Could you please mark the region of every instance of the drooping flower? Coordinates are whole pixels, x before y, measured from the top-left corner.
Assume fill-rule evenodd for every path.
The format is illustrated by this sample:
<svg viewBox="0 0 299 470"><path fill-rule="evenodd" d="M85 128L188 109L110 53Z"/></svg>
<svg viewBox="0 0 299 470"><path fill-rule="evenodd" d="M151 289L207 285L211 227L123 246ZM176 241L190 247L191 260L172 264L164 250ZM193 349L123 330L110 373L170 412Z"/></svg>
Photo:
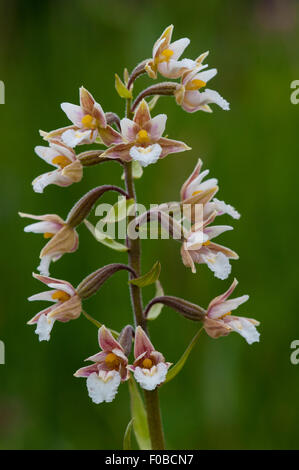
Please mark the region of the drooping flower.
<svg viewBox="0 0 299 470"><path fill-rule="evenodd" d="M61 106L62 109L73 124L71 127L66 130L61 129L60 132L63 142L72 147L83 144L89 144L94 142L98 135L99 129L108 127L105 114L100 104L96 102L92 95L82 86L79 91L80 101L80 105L76 105L69 103L62 103Z"/></svg>
<svg viewBox="0 0 299 470"><path fill-rule="evenodd" d="M76 157L76 155L72 148L58 141L53 140L49 142L49 147L41 146L34 147L37 155L48 163L56 168L56 170L43 174L34 179L33 186L34 191L38 193L42 193L45 187L51 184L62 186L68 186L75 182L79 182L82 178L83 174L83 167L80 161Z"/></svg>
<svg viewBox="0 0 299 470"><path fill-rule="evenodd" d="M229 110L229 104L216 90L205 89L205 91L198 91L206 86L207 82L217 74L217 69L204 70L208 65L202 65L203 60L209 54L204 52L196 61L196 65L192 70L188 70L184 72L181 79L181 83L177 88L175 92L176 103L181 106L186 111L192 113L201 110L207 112L213 112L208 104L215 103L224 110Z"/></svg>
<svg viewBox="0 0 299 470"><path fill-rule="evenodd" d="M156 351L148 337L142 328L138 326L135 332L134 354L135 360L133 365L129 365L128 367L134 374L135 379L140 385L140 386L146 390L154 390L159 385L165 381L168 369L172 363L165 362L165 358L160 352Z"/></svg>
<svg viewBox="0 0 299 470"><path fill-rule="evenodd" d="M218 215L227 214L235 219L239 219L240 215L233 206L230 205L213 197L218 190L218 180L215 178L210 178L205 181L202 180L209 174L209 170L201 171L203 163L201 159L199 159L192 173L182 186L181 191L181 200L183 204L203 203L203 214L204 218L208 218L215 210ZM205 199L205 195L211 196Z"/></svg>
<svg viewBox="0 0 299 470"><path fill-rule="evenodd" d="M89 395L93 402L97 404L104 402L110 402L114 399L119 387L120 383L128 379L128 360L123 348L119 342L113 337L110 331L104 325L99 329L98 336L99 345L102 351L88 358L87 361L92 361L93 364L80 369L75 373L75 377L82 377L87 378L87 387Z"/></svg>
<svg viewBox="0 0 299 470"><path fill-rule="evenodd" d="M238 259L238 255L228 248L210 241L225 231L232 230L234 227L223 225L209 227L209 224L213 222L217 214L216 210L209 218L200 223L194 225L186 236L181 248L182 259L185 266L190 267L193 273L196 273L195 263L200 264L206 264L218 279L226 279L229 275L231 271L230 259Z"/></svg>
<svg viewBox="0 0 299 470"><path fill-rule="evenodd" d="M143 167L156 162L159 158L163 158L169 154L185 151L190 149L185 143L178 141L162 137L164 133L167 117L164 113L151 118L149 107L145 100L142 100L136 109L133 120L127 118L121 119L121 134L123 143L115 145L104 152L103 157L116 158L126 161L137 160Z"/></svg>
<svg viewBox="0 0 299 470"><path fill-rule="evenodd" d="M42 300L54 302L51 306L41 311L28 322L29 325L37 325L35 333L38 334L40 341L49 341L51 331L56 320L64 323L79 317L81 313L82 307L81 299L72 285L66 281L34 274L33 277L39 280L48 286L52 290L45 291L34 295L28 298L29 301Z"/></svg>
<svg viewBox="0 0 299 470"><path fill-rule="evenodd" d="M196 65L195 61L188 59L178 60L191 41L187 38L183 38L171 43L171 39L173 30L173 25L169 25L164 31L157 41L155 43L153 47L152 57L146 64L145 68L148 74L151 78L156 79L158 72L165 77L175 79L180 77L184 71L191 69Z"/></svg>
<svg viewBox="0 0 299 470"><path fill-rule="evenodd" d="M208 307L204 321L204 327L208 335L213 338L217 338L221 336L225 336L234 331L238 333L245 338L249 345L259 341L259 334L256 328L260 323L254 319L235 316L231 314L231 311L237 309L240 305L248 300L249 296L245 295L234 299L227 300L237 286L238 282L235 278L233 283L225 293L217 297L211 301Z"/></svg>
<svg viewBox="0 0 299 470"><path fill-rule="evenodd" d="M42 275L49 276L49 266L51 262L59 259L65 253L70 253L76 251L79 243L79 239L76 230L67 223L56 214L49 214L38 216L19 212L20 217L26 217L41 221L29 225L24 228L24 232L30 232L43 234L45 239L50 239L41 251L40 256L41 261L38 269Z"/></svg>

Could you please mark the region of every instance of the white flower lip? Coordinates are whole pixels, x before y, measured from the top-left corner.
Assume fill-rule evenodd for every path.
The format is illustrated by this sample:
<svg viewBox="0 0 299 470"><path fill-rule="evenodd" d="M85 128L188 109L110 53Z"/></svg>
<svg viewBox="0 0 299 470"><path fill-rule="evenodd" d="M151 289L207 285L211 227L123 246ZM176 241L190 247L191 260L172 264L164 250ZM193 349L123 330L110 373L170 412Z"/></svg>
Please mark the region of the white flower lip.
<svg viewBox="0 0 299 470"><path fill-rule="evenodd" d="M87 387L89 395L92 400L95 404L99 404L103 402L112 402L116 395L120 384L121 380L120 374L116 371L111 371L107 373L100 370L99 375L95 372L89 375L86 382Z"/></svg>
<svg viewBox="0 0 299 470"><path fill-rule="evenodd" d="M144 167L157 162L162 152L162 149L160 145L156 143L156 144L151 145L144 148L145 147L141 147L133 146L130 150L130 156L131 156L133 160L137 161Z"/></svg>
<svg viewBox="0 0 299 470"><path fill-rule="evenodd" d="M165 381L167 373L168 367L164 362L160 362L160 363L150 369L145 369L140 367L136 367L134 372L134 376L136 380L140 385L143 388L150 391L155 389L159 385Z"/></svg>

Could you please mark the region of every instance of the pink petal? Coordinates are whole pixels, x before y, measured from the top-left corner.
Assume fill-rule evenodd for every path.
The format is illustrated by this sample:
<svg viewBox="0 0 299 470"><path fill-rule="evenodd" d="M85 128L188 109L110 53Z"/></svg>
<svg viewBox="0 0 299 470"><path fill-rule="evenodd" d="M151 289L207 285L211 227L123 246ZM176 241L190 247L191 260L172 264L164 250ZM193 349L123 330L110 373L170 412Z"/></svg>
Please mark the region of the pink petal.
<svg viewBox="0 0 299 470"><path fill-rule="evenodd" d="M133 121L127 118L123 118L120 122L121 129L121 133L124 139L130 142L135 142L136 136L136 135L140 129L138 125Z"/></svg>
<svg viewBox="0 0 299 470"><path fill-rule="evenodd" d="M204 230L204 233L208 236L210 240L229 230L233 230L233 227L224 225L223 226L219 225L219 226L206 227Z"/></svg>
<svg viewBox="0 0 299 470"><path fill-rule="evenodd" d="M110 331L103 325L99 330L98 334L98 338L99 344L102 350L111 352L113 349L117 349L122 351L122 347L121 346L114 338Z"/></svg>
<svg viewBox="0 0 299 470"><path fill-rule="evenodd" d="M143 128L145 130L150 134L151 140L153 142L155 142L159 140L162 136L165 130L167 115L165 114L159 114L149 121L147 122Z"/></svg>
<svg viewBox="0 0 299 470"><path fill-rule="evenodd" d="M55 289L57 287L54 285L58 285L62 287L62 288L66 288L70 290L74 295L76 291L74 288L69 282L62 280L45 276L39 275L34 273L32 274L35 279L37 279L48 286L52 284Z"/></svg>
<svg viewBox="0 0 299 470"><path fill-rule="evenodd" d="M108 147L114 144L118 144L123 143L123 140L121 134L116 131L110 126L108 124L106 128L101 128L99 131L100 136L104 144Z"/></svg>
<svg viewBox="0 0 299 470"><path fill-rule="evenodd" d="M131 161L132 159L130 155L130 151L131 147L135 144L132 143L128 143L130 144L119 144L112 147L105 151L101 156L103 157L114 158L118 158L124 161Z"/></svg>
<svg viewBox="0 0 299 470"><path fill-rule="evenodd" d="M134 117L134 121L141 129L144 128L145 124L151 119L151 117L148 105L146 101L142 100L138 106L135 112Z"/></svg>
<svg viewBox="0 0 299 470"><path fill-rule="evenodd" d="M201 168L203 163L201 159L198 159L198 161L192 173L182 186L180 194L181 194L181 200L187 199L187 190L191 182L200 174Z"/></svg>
<svg viewBox="0 0 299 470"><path fill-rule="evenodd" d="M238 284L238 282L236 278L235 278L233 282L227 291L213 299L210 303L208 307L208 312L215 306L225 301L232 293L235 289Z"/></svg>
<svg viewBox="0 0 299 470"><path fill-rule="evenodd" d="M185 144L185 143L178 141L165 138L163 138L163 137L159 139L157 143L162 147L162 152L160 158L165 158L168 154L182 152L187 150L191 150L192 149Z"/></svg>
<svg viewBox="0 0 299 470"><path fill-rule="evenodd" d="M74 376L77 377L87 377L93 373L98 373L98 364L94 364L81 368L75 372Z"/></svg>
<svg viewBox="0 0 299 470"><path fill-rule="evenodd" d="M138 326L135 331L135 336L134 353L135 359L137 358L144 353L148 354L152 353L155 349L148 337L144 331L141 327L142 326Z"/></svg>
<svg viewBox="0 0 299 470"><path fill-rule="evenodd" d="M229 312L238 308L238 307L249 299L249 295L244 295L237 298L229 300L227 300L218 304L211 308L209 306L207 314L210 318L216 319L221 317Z"/></svg>

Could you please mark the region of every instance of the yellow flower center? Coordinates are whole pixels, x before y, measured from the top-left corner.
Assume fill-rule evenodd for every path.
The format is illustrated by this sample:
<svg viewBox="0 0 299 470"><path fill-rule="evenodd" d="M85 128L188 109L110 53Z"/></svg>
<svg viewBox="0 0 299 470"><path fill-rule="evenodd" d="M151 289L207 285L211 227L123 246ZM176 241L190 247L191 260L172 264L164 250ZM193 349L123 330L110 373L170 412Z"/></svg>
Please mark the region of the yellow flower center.
<svg viewBox="0 0 299 470"><path fill-rule="evenodd" d="M196 79L194 79L187 83L186 88L188 90L197 90L205 86L206 86L206 82L202 81L204 80Z"/></svg>
<svg viewBox="0 0 299 470"><path fill-rule="evenodd" d="M72 163L70 159L63 155L58 155L52 159L52 163L61 167L62 169L69 165L71 163Z"/></svg>
<svg viewBox="0 0 299 470"><path fill-rule="evenodd" d="M220 318L224 319L223 318L229 315L231 315L232 312L230 311L226 313Z"/></svg>
<svg viewBox="0 0 299 470"><path fill-rule="evenodd" d="M208 240L201 245L206 246L210 245L211 241L210 243L210 240Z"/></svg>
<svg viewBox="0 0 299 470"><path fill-rule="evenodd" d="M52 295L52 299L55 300L57 300L61 302L64 302L70 299L71 296L69 294L62 290L56 290Z"/></svg>
<svg viewBox="0 0 299 470"><path fill-rule="evenodd" d="M142 366L147 369L151 369L151 368L153 364L152 360L148 358L145 358L142 363Z"/></svg>
<svg viewBox="0 0 299 470"><path fill-rule="evenodd" d="M150 140L148 133L146 130L142 129L137 134L137 142L141 144L144 144L149 142Z"/></svg>
<svg viewBox="0 0 299 470"><path fill-rule="evenodd" d="M105 362L108 367L112 369L117 368L119 365L120 361L118 357L113 353L111 352L110 354L109 352L105 358Z"/></svg>
<svg viewBox="0 0 299 470"><path fill-rule="evenodd" d="M159 62L168 62L170 60L174 53L175 52L170 49L166 49L162 51L159 57Z"/></svg>
<svg viewBox="0 0 299 470"><path fill-rule="evenodd" d="M199 194L203 192L202 190L196 190L198 191L194 191L192 194L192 196L198 195Z"/></svg>
<svg viewBox="0 0 299 470"><path fill-rule="evenodd" d="M45 232L43 235L45 239L48 239L53 237L54 235L54 234L49 232Z"/></svg>
<svg viewBox="0 0 299 470"><path fill-rule="evenodd" d="M92 116L88 114L86 114L81 120L82 123L85 128L92 129L96 129L97 127L97 120Z"/></svg>

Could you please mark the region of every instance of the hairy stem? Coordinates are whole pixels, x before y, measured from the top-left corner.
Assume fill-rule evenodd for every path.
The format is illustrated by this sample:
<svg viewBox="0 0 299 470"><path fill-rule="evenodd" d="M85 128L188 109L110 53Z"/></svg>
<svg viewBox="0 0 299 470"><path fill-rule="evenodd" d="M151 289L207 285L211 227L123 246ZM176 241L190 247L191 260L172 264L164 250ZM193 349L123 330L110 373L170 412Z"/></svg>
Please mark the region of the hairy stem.
<svg viewBox="0 0 299 470"><path fill-rule="evenodd" d="M153 450L161 450L165 449L164 439L161 416L158 391L156 388L154 391L144 391L147 412L147 416L151 440ZM142 295L141 290L137 285L130 284L130 291L136 325L140 325L147 332L146 320L143 314ZM141 270L141 257L140 240L138 236L135 240L128 237L127 241L128 245L129 266L136 272L137 276L140 276ZM126 190L130 198L134 198L136 203L134 183L132 172L132 163L130 162L125 165L125 176ZM134 219L135 215L131 215L128 219L129 224ZM130 109L130 103L128 103L128 109Z"/></svg>

